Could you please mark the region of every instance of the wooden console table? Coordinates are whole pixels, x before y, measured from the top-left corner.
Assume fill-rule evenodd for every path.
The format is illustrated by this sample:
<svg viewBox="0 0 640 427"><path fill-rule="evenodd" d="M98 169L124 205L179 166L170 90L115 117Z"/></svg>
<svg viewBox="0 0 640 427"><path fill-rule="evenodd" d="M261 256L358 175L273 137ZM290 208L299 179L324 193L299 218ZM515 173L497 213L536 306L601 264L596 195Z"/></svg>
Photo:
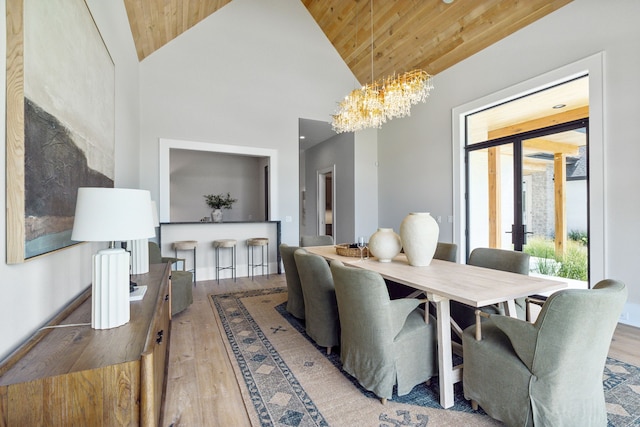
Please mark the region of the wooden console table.
<svg viewBox="0 0 640 427"><path fill-rule="evenodd" d="M91 306L90 289L79 297L51 323L57 325L82 325L43 329L0 365L0 425L15 426L56 425L95 426L156 426L159 422L165 379L166 364L168 356L171 308L170 281L170 265L150 265L150 273L132 276L133 281L149 287L142 301L131 302L131 317L129 323L113 329L95 330L91 328Z"/></svg>

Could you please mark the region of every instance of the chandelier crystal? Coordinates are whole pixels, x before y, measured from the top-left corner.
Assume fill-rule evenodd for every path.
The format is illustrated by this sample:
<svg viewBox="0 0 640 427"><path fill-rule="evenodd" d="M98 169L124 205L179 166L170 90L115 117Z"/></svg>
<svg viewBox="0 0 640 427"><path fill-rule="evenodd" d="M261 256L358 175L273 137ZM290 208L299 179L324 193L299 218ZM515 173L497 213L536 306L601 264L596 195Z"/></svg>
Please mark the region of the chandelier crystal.
<svg viewBox="0 0 640 427"><path fill-rule="evenodd" d="M379 128L388 120L398 117L410 116L411 106L421 102L425 102L433 86L431 81L431 77L425 70L413 70L403 74L376 81L354 90L339 103L337 113L333 116L332 128L337 133L358 131L368 128Z"/></svg>

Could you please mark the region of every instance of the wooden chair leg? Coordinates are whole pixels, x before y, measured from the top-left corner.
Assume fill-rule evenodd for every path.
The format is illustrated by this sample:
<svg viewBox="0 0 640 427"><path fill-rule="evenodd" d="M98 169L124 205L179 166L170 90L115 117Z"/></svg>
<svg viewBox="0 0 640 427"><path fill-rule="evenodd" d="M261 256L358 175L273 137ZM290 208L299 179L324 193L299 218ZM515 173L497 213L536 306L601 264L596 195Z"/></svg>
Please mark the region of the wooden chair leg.
<svg viewBox="0 0 640 427"><path fill-rule="evenodd" d="M381 398L380 400L383 405L386 405L387 401L387 399L385 398Z"/></svg>
<svg viewBox="0 0 640 427"><path fill-rule="evenodd" d="M471 400L471 406L474 411L477 411L478 410L478 406L479 406L477 401L473 400Z"/></svg>
<svg viewBox="0 0 640 427"><path fill-rule="evenodd" d="M329 355L331 354L332 348L333 347L327 347L326 350L326 354Z"/></svg>

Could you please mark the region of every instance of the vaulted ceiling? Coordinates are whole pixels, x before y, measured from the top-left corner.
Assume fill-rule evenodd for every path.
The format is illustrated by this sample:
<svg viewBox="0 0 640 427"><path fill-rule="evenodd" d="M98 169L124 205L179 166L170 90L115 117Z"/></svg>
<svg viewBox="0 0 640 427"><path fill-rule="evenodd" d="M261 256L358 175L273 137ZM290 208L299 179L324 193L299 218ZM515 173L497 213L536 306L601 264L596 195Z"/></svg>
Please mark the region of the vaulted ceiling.
<svg viewBox="0 0 640 427"><path fill-rule="evenodd" d="M568 3L572 0L344 0L301 0L304 5L362 85L379 78L421 67L433 76ZM232 0L124 0L139 60L143 59L228 3Z"/></svg>

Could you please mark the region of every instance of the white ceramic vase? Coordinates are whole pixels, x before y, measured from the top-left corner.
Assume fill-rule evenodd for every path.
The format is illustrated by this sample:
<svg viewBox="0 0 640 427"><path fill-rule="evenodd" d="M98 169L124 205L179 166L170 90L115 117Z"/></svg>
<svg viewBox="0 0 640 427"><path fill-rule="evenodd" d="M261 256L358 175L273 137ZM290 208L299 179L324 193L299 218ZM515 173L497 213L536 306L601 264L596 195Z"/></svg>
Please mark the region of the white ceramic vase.
<svg viewBox="0 0 640 427"><path fill-rule="evenodd" d="M369 238L368 247L370 253L377 258L379 262L389 262L400 253L402 246L400 236L394 232L392 228L378 228L378 230Z"/></svg>
<svg viewBox="0 0 640 427"><path fill-rule="evenodd" d="M212 222L217 223L221 223L223 219L222 209L214 209L211 214Z"/></svg>
<svg viewBox="0 0 640 427"><path fill-rule="evenodd" d="M413 266L426 266L430 264L436 249L439 235L439 226L433 217L428 212L414 212L406 216L402 221L399 229L403 248L408 260L409 264Z"/></svg>

